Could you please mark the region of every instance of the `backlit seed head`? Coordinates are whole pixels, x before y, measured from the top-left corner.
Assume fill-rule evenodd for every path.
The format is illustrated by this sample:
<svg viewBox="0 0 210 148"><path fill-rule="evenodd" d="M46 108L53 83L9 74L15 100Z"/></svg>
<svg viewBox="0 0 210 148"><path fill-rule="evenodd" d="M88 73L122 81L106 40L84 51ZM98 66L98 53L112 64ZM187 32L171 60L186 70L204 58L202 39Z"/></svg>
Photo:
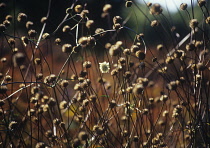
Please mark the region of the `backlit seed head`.
<svg viewBox="0 0 210 148"><path fill-rule="evenodd" d="M149 112L150 111L146 108L142 110L142 113L145 115L147 115Z"/></svg>
<svg viewBox="0 0 210 148"><path fill-rule="evenodd" d="M108 4L105 4L103 8L103 12L105 13L109 13L112 8L112 5Z"/></svg>
<svg viewBox="0 0 210 148"><path fill-rule="evenodd" d="M31 94L35 94L39 92L40 88L37 86L35 86L31 88Z"/></svg>
<svg viewBox="0 0 210 148"><path fill-rule="evenodd" d="M6 81L11 81L12 79L13 78L9 75L6 75L5 78Z"/></svg>
<svg viewBox="0 0 210 148"><path fill-rule="evenodd" d="M64 44L62 47L62 52L66 53L70 53L72 50L72 45L70 44Z"/></svg>
<svg viewBox="0 0 210 148"><path fill-rule="evenodd" d="M154 27L159 26L160 22L157 20L153 20L151 23L151 27Z"/></svg>
<svg viewBox="0 0 210 148"><path fill-rule="evenodd" d="M118 74L118 70L117 69L113 69L111 72L111 75L114 76Z"/></svg>
<svg viewBox="0 0 210 148"><path fill-rule="evenodd" d="M161 7L161 5L157 3L153 4L150 8L150 14L157 15L161 14L163 10Z"/></svg>
<svg viewBox="0 0 210 148"><path fill-rule="evenodd" d="M111 100L109 103L109 107L112 108L116 107L117 104L115 100Z"/></svg>
<svg viewBox="0 0 210 148"><path fill-rule="evenodd" d="M31 30L28 31L29 38L30 37L35 37L37 33L36 31L31 29Z"/></svg>
<svg viewBox="0 0 210 148"><path fill-rule="evenodd" d="M42 73L38 73L36 76L37 81L38 80L41 80L43 78L43 74Z"/></svg>
<svg viewBox="0 0 210 148"><path fill-rule="evenodd" d="M5 20L4 19L3 24L7 27L9 27L11 23L9 22L11 21Z"/></svg>
<svg viewBox="0 0 210 148"><path fill-rule="evenodd" d="M24 45L25 47L29 42L28 38L26 36L22 36L21 39Z"/></svg>
<svg viewBox="0 0 210 148"><path fill-rule="evenodd" d="M206 21L206 23L210 25L210 16L208 17L207 17L205 21Z"/></svg>
<svg viewBox="0 0 210 148"><path fill-rule="evenodd" d="M125 50L124 48L123 54L126 55L130 55L131 53L130 49L126 48Z"/></svg>
<svg viewBox="0 0 210 148"><path fill-rule="evenodd" d="M133 92L135 96L137 96L141 94L142 94L142 93L144 89L143 85L141 84L136 84L133 89Z"/></svg>
<svg viewBox="0 0 210 148"><path fill-rule="evenodd" d="M0 100L0 107L2 107L5 103L3 100Z"/></svg>
<svg viewBox="0 0 210 148"><path fill-rule="evenodd" d="M77 138L76 137L73 141L72 147L75 148L79 147L81 143L81 141Z"/></svg>
<svg viewBox="0 0 210 148"><path fill-rule="evenodd" d="M0 9L2 9L6 7L6 4L2 2L1 4L0 2Z"/></svg>
<svg viewBox="0 0 210 148"><path fill-rule="evenodd" d="M132 5L132 1L128 0L127 0L125 6L127 7L131 7Z"/></svg>
<svg viewBox="0 0 210 148"><path fill-rule="evenodd" d="M4 24L0 24L0 32L4 32L6 30L6 26Z"/></svg>
<svg viewBox="0 0 210 148"><path fill-rule="evenodd" d="M74 9L76 13L81 13L81 12L83 8L83 6L81 5L76 5Z"/></svg>
<svg viewBox="0 0 210 148"><path fill-rule="evenodd" d="M48 18L46 17L42 17L40 22L42 23L46 23Z"/></svg>
<svg viewBox="0 0 210 148"><path fill-rule="evenodd" d="M88 135L85 131L81 131L78 135L79 140L84 141L88 139Z"/></svg>
<svg viewBox="0 0 210 148"><path fill-rule="evenodd" d="M40 58L36 58L35 57L34 62L36 65L40 65L41 63L41 59Z"/></svg>
<svg viewBox="0 0 210 148"><path fill-rule="evenodd" d="M17 18L18 22L26 22L27 18L27 15L24 13L19 13Z"/></svg>
<svg viewBox="0 0 210 148"><path fill-rule="evenodd" d="M198 6L203 7L205 4L206 6L206 0L199 0L198 2Z"/></svg>
<svg viewBox="0 0 210 148"><path fill-rule="evenodd" d="M61 43L61 39L60 38L56 38L55 41L55 42L56 45L60 45Z"/></svg>
<svg viewBox="0 0 210 148"><path fill-rule="evenodd" d="M51 130L47 130L45 133L46 137L48 137L48 138L53 136L53 132Z"/></svg>
<svg viewBox="0 0 210 148"><path fill-rule="evenodd" d="M168 56L165 61L167 63L165 64L169 64L173 63L174 59L174 57L170 56Z"/></svg>
<svg viewBox="0 0 210 148"><path fill-rule="evenodd" d="M59 107L61 110L66 109L68 105L68 104L65 100L61 102L60 101Z"/></svg>
<svg viewBox="0 0 210 148"><path fill-rule="evenodd" d="M90 97L89 95L89 100L92 102L96 102L97 97L95 95L91 95Z"/></svg>
<svg viewBox="0 0 210 148"><path fill-rule="evenodd" d="M78 41L78 43L82 46L86 46L87 44L87 39L89 38L85 37L81 37Z"/></svg>
<svg viewBox="0 0 210 148"><path fill-rule="evenodd" d="M163 46L164 45L161 44L157 45L157 49L158 51L162 51L163 50Z"/></svg>
<svg viewBox="0 0 210 148"><path fill-rule="evenodd" d="M134 53L135 53L140 50L139 46L135 45L132 45L130 49L131 52Z"/></svg>
<svg viewBox="0 0 210 148"><path fill-rule="evenodd" d="M200 63L196 64L197 69L201 71L203 71L207 68L206 67L203 63Z"/></svg>
<svg viewBox="0 0 210 148"><path fill-rule="evenodd" d="M72 8L67 8L66 10L66 14L70 14L72 12Z"/></svg>
<svg viewBox="0 0 210 148"><path fill-rule="evenodd" d="M82 10L82 12L80 14L81 17L84 18L88 15L86 14L89 14L89 11L87 10Z"/></svg>
<svg viewBox="0 0 210 148"><path fill-rule="evenodd" d="M69 25L65 25L62 30L63 32L67 33L71 31L71 27Z"/></svg>
<svg viewBox="0 0 210 148"><path fill-rule="evenodd" d="M49 106L55 106L56 104L56 100L54 98L50 97L47 103Z"/></svg>
<svg viewBox="0 0 210 148"><path fill-rule="evenodd" d="M43 142L38 142L35 147L36 148L46 148L46 144Z"/></svg>
<svg viewBox="0 0 210 148"><path fill-rule="evenodd" d="M11 121L9 124L8 128L10 129L8 130L15 130L13 129L17 128L18 125L16 121Z"/></svg>
<svg viewBox="0 0 210 148"><path fill-rule="evenodd" d="M43 39L49 39L50 38L50 34L48 33L44 33L42 36Z"/></svg>
<svg viewBox="0 0 210 148"><path fill-rule="evenodd" d="M194 43L190 43L186 45L186 49L187 51L191 51L195 50L195 44Z"/></svg>
<svg viewBox="0 0 210 148"><path fill-rule="evenodd" d="M144 60L146 55L145 54L143 51L138 51L135 53L137 58L139 58L139 60Z"/></svg>
<svg viewBox="0 0 210 148"><path fill-rule="evenodd" d="M117 23L113 25L113 29L117 30L121 28L121 24L119 23Z"/></svg>
<svg viewBox="0 0 210 148"><path fill-rule="evenodd" d="M119 16L115 16L113 19L113 23L116 24L118 23L121 24L122 18Z"/></svg>
<svg viewBox="0 0 210 148"><path fill-rule="evenodd" d="M34 24L32 21L27 21L26 23L26 27L27 29L31 29Z"/></svg>
<svg viewBox="0 0 210 148"><path fill-rule="evenodd" d="M62 80L60 84L62 87L67 87L69 84L70 83L66 80Z"/></svg>
<svg viewBox="0 0 210 148"><path fill-rule="evenodd" d="M116 45L112 45L110 49L109 50L109 54L112 56L117 56L119 54L120 50L120 46Z"/></svg>
<svg viewBox="0 0 210 148"><path fill-rule="evenodd" d="M8 90L6 85L0 85L0 94L5 94L7 91Z"/></svg>
<svg viewBox="0 0 210 148"><path fill-rule="evenodd" d="M53 120L54 125L58 126L61 122L60 119L57 118Z"/></svg>
<svg viewBox="0 0 210 148"><path fill-rule="evenodd" d="M168 100L168 96L166 95L161 95L160 100L161 101L166 102Z"/></svg>
<svg viewBox="0 0 210 148"><path fill-rule="evenodd" d="M198 27L199 22L198 21L197 19L192 19L191 21L190 19L189 25L191 29L196 29L194 28Z"/></svg>
<svg viewBox="0 0 210 148"><path fill-rule="evenodd" d="M87 45L90 46L94 46L96 42L95 38L93 37L87 37Z"/></svg>
<svg viewBox="0 0 210 148"><path fill-rule="evenodd" d="M124 74L124 76L127 80L128 79L131 77L131 72L130 71L126 71Z"/></svg>
<svg viewBox="0 0 210 148"><path fill-rule="evenodd" d="M86 23L86 27L89 29L93 27L94 25L94 20L88 20Z"/></svg>
<svg viewBox="0 0 210 148"><path fill-rule="evenodd" d="M3 59L2 57L0 61L3 63L6 63L7 61L6 57L3 57Z"/></svg>
<svg viewBox="0 0 210 148"><path fill-rule="evenodd" d="M83 63L83 67L86 68L90 68L92 64L91 63L90 61L86 61Z"/></svg>
<svg viewBox="0 0 210 148"><path fill-rule="evenodd" d="M10 39L9 37L8 42L10 45L15 45L15 39L11 38Z"/></svg>
<svg viewBox="0 0 210 148"><path fill-rule="evenodd" d="M182 3L180 6L180 10L186 10L188 5L186 3Z"/></svg>

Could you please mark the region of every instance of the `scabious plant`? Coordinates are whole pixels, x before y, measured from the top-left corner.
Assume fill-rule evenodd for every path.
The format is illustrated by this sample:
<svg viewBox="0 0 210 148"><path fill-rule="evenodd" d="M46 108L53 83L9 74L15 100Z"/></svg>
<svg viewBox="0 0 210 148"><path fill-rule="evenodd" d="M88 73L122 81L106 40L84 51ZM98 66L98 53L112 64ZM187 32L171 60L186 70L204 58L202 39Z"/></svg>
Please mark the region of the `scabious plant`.
<svg viewBox="0 0 210 148"><path fill-rule="evenodd" d="M109 1L90 1L78 0L66 3L65 8L60 6L62 2L56 2L59 8L55 7L54 1L49 0L48 5L43 2L43 7L47 11L40 11L36 14L27 12L15 1L0 2L0 60L0 143L1 147L34 147L38 148L57 147L123 147L127 148L152 147L210 147L209 105L210 91L209 83L210 79L209 48L209 31L210 25L209 2L202 0L196 1L197 5L181 3L178 13L181 21L174 23L175 17L158 3L148 3L140 4L135 1L125 0L121 6ZM117 12L115 10L120 6L121 10ZM38 20L34 15L40 16ZM24 6L29 7L26 2Z"/></svg>

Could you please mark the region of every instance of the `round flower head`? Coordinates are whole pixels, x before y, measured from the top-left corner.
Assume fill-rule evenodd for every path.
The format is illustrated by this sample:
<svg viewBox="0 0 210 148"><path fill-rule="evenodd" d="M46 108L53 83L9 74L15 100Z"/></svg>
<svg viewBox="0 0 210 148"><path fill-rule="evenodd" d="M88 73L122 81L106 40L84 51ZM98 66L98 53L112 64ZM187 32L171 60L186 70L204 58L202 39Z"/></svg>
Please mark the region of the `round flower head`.
<svg viewBox="0 0 210 148"><path fill-rule="evenodd" d="M103 63L99 63L100 67L99 67L102 73L109 73L110 67L108 62L104 61Z"/></svg>

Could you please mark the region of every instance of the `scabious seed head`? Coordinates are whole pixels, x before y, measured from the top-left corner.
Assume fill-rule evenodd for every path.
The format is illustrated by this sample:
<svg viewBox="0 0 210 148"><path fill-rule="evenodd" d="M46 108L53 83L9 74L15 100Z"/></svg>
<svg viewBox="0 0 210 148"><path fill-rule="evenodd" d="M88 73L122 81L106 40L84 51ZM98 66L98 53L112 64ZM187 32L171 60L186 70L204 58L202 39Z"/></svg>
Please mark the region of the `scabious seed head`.
<svg viewBox="0 0 210 148"><path fill-rule="evenodd" d="M151 23L151 27L155 27L160 25L160 22L157 20L153 20Z"/></svg>
<svg viewBox="0 0 210 148"><path fill-rule="evenodd" d="M89 11L87 10L82 10L82 12L80 14L81 17L84 18L88 15L86 14L89 14Z"/></svg>
<svg viewBox="0 0 210 148"><path fill-rule="evenodd" d="M138 51L135 53L137 58L139 58L139 60L144 60L146 56L144 52L142 51Z"/></svg>
<svg viewBox="0 0 210 148"><path fill-rule="evenodd" d="M26 27L27 29L31 29L34 24L32 21L27 21L26 23Z"/></svg>
<svg viewBox="0 0 210 148"><path fill-rule="evenodd" d="M89 20L86 22L86 26L89 30L90 29L94 26L94 20Z"/></svg>
<svg viewBox="0 0 210 148"><path fill-rule="evenodd" d="M88 135L85 131L81 131L78 135L79 140L84 141L86 141L88 139Z"/></svg>
<svg viewBox="0 0 210 148"><path fill-rule="evenodd" d="M66 80L62 80L60 84L62 87L67 87L69 84L70 83Z"/></svg>
<svg viewBox="0 0 210 148"><path fill-rule="evenodd" d="M113 29L117 30L121 28L121 24L119 23L117 23L113 25Z"/></svg>
<svg viewBox="0 0 210 148"><path fill-rule="evenodd" d="M132 1L128 0L127 0L125 4L125 5L127 8L132 6Z"/></svg>
<svg viewBox="0 0 210 148"><path fill-rule="evenodd" d="M15 39L11 38L10 39L9 37L8 42L11 46L14 45L15 45Z"/></svg>
<svg viewBox="0 0 210 148"><path fill-rule="evenodd" d="M5 78L6 81L11 81L12 79L13 78L9 75L6 75Z"/></svg>
<svg viewBox="0 0 210 148"><path fill-rule="evenodd" d="M62 47L62 52L66 53L70 53L72 50L72 45L70 44L64 44Z"/></svg>
<svg viewBox="0 0 210 148"><path fill-rule="evenodd" d="M86 68L91 68L91 64L92 65L90 61L86 61L83 63L83 67Z"/></svg>
<svg viewBox="0 0 210 148"><path fill-rule="evenodd" d="M18 22L26 22L27 18L27 15L24 13L19 13L17 18Z"/></svg>
<svg viewBox="0 0 210 148"><path fill-rule="evenodd" d="M123 19L119 16L115 16L113 19L113 24L117 24L117 23L121 24L122 20Z"/></svg>
<svg viewBox="0 0 210 148"><path fill-rule="evenodd" d="M137 96L141 94L142 94L142 93L144 89L143 85L139 83L138 83L134 86L133 91L134 95Z"/></svg>
<svg viewBox="0 0 210 148"><path fill-rule="evenodd" d="M10 129L8 130L13 130L18 127L16 126L18 125L16 121L11 121L9 124L8 128Z"/></svg>
<svg viewBox="0 0 210 148"><path fill-rule="evenodd" d="M42 23L46 23L48 18L46 17L42 17L40 22Z"/></svg>
<svg viewBox="0 0 210 148"><path fill-rule="evenodd" d="M35 30L32 29L28 31L29 38L30 37L35 37L37 33Z"/></svg>
<svg viewBox="0 0 210 148"><path fill-rule="evenodd" d="M206 4L206 0L199 0L198 2L198 6L201 7L205 6Z"/></svg>
<svg viewBox="0 0 210 148"><path fill-rule="evenodd" d="M2 32L6 31L6 26L4 24L0 24L0 32Z"/></svg>
<svg viewBox="0 0 210 148"><path fill-rule="evenodd" d="M194 28L198 27L199 22L198 21L197 19L191 19L189 23L189 25L191 29L196 29Z"/></svg>
<svg viewBox="0 0 210 148"><path fill-rule="evenodd" d="M115 44L114 46L113 44L109 50L109 54L112 56L117 56L119 54L121 46Z"/></svg>
<svg viewBox="0 0 210 148"><path fill-rule="evenodd" d="M186 3L182 3L180 6L180 10L186 10L188 5Z"/></svg>
<svg viewBox="0 0 210 148"><path fill-rule="evenodd" d="M207 17L205 21L206 21L206 23L210 25L210 16L208 17Z"/></svg>
<svg viewBox="0 0 210 148"><path fill-rule="evenodd" d="M41 63L41 59L40 58L36 58L35 57L34 62L36 65L40 65Z"/></svg>
<svg viewBox="0 0 210 148"><path fill-rule="evenodd" d="M186 50L189 51L194 51L195 49L195 44L194 43L190 43L186 45Z"/></svg>
<svg viewBox="0 0 210 148"><path fill-rule="evenodd" d="M62 30L63 32L68 33L71 31L71 27L69 25L65 25Z"/></svg>
<svg viewBox="0 0 210 148"><path fill-rule="evenodd" d="M5 20L4 19L3 24L7 27L9 27L11 23L9 22L11 21Z"/></svg>
<svg viewBox="0 0 210 148"><path fill-rule="evenodd" d="M56 45L60 45L61 43L61 39L60 38L56 38L55 41L55 42Z"/></svg>
<svg viewBox="0 0 210 148"><path fill-rule="evenodd" d="M140 50L139 46L135 45L132 45L130 49L131 52L134 53L135 53Z"/></svg>
<svg viewBox="0 0 210 148"><path fill-rule="evenodd" d="M112 5L110 4L105 4L103 8L103 12L105 13L109 13L111 11L112 7Z"/></svg>
<svg viewBox="0 0 210 148"><path fill-rule="evenodd" d="M0 94L5 94L7 91L8 90L6 85L0 85Z"/></svg>
<svg viewBox="0 0 210 148"><path fill-rule="evenodd" d="M156 3L154 4L150 7L150 14L154 15L158 15L162 13L163 9L162 9L160 4Z"/></svg>
<svg viewBox="0 0 210 148"><path fill-rule="evenodd" d="M38 142L35 147L36 148L46 148L46 144L43 142Z"/></svg>
<svg viewBox="0 0 210 148"><path fill-rule="evenodd" d="M50 38L50 34L48 33L44 33L42 36L43 39L49 39Z"/></svg>
<svg viewBox="0 0 210 148"><path fill-rule="evenodd" d="M63 101L61 101L59 105L59 108L62 110L67 108L68 104L65 100Z"/></svg>
<svg viewBox="0 0 210 148"><path fill-rule="evenodd" d="M81 12L83 8L83 6L81 5L76 5L74 9L76 13L81 13Z"/></svg>

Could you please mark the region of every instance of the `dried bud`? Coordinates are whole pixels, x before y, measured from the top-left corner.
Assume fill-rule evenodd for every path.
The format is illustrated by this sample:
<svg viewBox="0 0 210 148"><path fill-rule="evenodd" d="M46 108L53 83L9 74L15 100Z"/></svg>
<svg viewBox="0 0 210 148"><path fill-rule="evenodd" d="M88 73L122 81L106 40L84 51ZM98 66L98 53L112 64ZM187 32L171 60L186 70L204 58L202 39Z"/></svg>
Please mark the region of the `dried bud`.
<svg viewBox="0 0 210 148"><path fill-rule="evenodd" d="M113 6L109 4L105 4L107 5L104 5L103 10L104 13L109 13L112 7Z"/></svg>
<svg viewBox="0 0 210 148"><path fill-rule="evenodd" d="M81 5L76 5L74 9L76 13L81 13L81 12L83 8L83 6Z"/></svg>
<svg viewBox="0 0 210 148"><path fill-rule="evenodd" d="M19 13L17 19L19 22L26 22L27 18L27 15L24 13Z"/></svg>

